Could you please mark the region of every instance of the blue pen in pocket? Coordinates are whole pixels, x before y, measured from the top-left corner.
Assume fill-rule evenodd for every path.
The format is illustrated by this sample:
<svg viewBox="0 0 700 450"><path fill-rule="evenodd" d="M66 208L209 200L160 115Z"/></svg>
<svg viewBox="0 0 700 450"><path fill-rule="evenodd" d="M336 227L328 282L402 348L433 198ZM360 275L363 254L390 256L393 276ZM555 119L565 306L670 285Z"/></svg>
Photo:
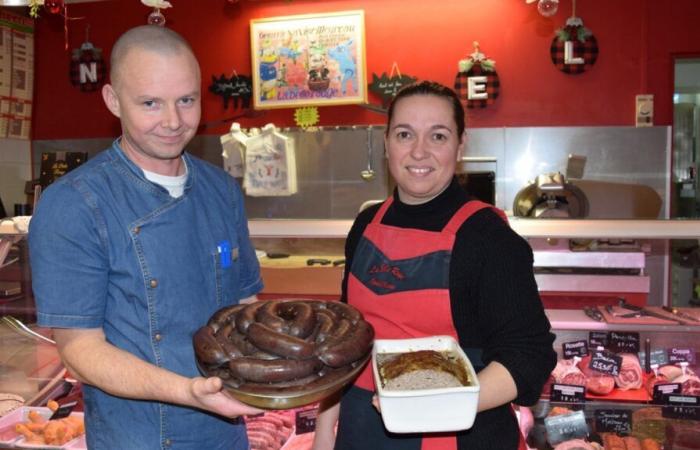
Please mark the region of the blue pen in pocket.
<svg viewBox="0 0 700 450"><path fill-rule="evenodd" d="M229 268L232 263L232 258L231 245L229 241L225 240L220 242L217 246L217 250L219 255L220 263L221 268Z"/></svg>

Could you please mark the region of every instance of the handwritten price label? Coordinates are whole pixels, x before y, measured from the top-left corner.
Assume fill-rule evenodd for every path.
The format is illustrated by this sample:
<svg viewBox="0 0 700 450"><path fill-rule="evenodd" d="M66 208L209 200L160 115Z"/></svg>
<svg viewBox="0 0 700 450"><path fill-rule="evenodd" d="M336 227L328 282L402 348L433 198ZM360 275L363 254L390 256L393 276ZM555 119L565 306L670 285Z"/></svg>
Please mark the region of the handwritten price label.
<svg viewBox="0 0 700 450"><path fill-rule="evenodd" d="M552 446L555 446L559 443L568 440L585 437L589 432L583 411L577 411L572 413L559 415L545 418L544 420L547 437L547 439Z"/></svg>
<svg viewBox="0 0 700 450"><path fill-rule="evenodd" d="M632 414L630 410L616 409L605 410L601 409L594 412L596 432L600 432L627 433L631 431L631 418Z"/></svg>
<svg viewBox="0 0 700 450"><path fill-rule="evenodd" d="M700 397L696 396L670 394L665 401L667 406L662 406L662 417L669 418L692 420L696 421L700 420Z"/></svg>
<svg viewBox="0 0 700 450"><path fill-rule="evenodd" d="M578 340L580 341L566 342L562 344L562 351L564 359L570 359L576 356L586 356L588 353L588 345L587 341L583 340Z"/></svg>
<svg viewBox="0 0 700 450"><path fill-rule="evenodd" d="M558 384L554 383L552 387L550 395L550 402L576 403L581 403L585 402L585 386L564 384Z"/></svg>
<svg viewBox="0 0 700 450"><path fill-rule="evenodd" d="M608 332L599 332L593 331L589 333L589 348L595 348L599 346L606 347L608 344Z"/></svg>
<svg viewBox="0 0 700 450"><path fill-rule="evenodd" d="M315 408L298 411L296 413L295 420L296 430L296 434L302 434L312 432L315 430L316 418L317 418L318 410Z"/></svg>
<svg viewBox="0 0 700 450"><path fill-rule="evenodd" d="M615 376L619 375L620 369L622 362L622 357L606 350L598 351L593 353L589 366L590 369Z"/></svg>
<svg viewBox="0 0 700 450"><path fill-rule="evenodd" d="M609 336L610 350L617 353L638 353L640 349L640 334L637 332L626 332L610 331Z"/></svg>

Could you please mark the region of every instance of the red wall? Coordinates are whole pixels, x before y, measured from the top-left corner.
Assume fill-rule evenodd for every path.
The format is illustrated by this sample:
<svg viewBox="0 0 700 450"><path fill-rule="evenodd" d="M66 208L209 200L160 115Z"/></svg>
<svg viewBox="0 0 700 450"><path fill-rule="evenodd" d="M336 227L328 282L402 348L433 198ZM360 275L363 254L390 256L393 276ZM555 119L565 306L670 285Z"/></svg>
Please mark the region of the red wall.
<svg viewBox="0 0 700 450"><path fill-rule="evenodd" d="M566 75L553 67L548 49L556 31L571 14L571 0L561 0L559 12L550 20L539 15L535 5L527 5L524 0L367 0L363 1L243 0L233 6L224 0L172 0L174 7L164 11L170 27L184 35L191 43L200 60L203 74L203 122L215 122L241 112L223 108L222 98L208 92L211 76L226 73L250 74L249 25L250 19L295 14L364 9L368 75L389 71L395 60L403 73L452 85L459 61L472 52L472 40L480 41L482 52L495 61L502 86L496 103L484 110L468 110L469 127L551 126L633 126L635 95L643 93L655 95L655 125L672 124L673 54L700 54L700 4L697 0L584 0L577 3L577 14L597 38L600 52L596 65L582 75ZM68 23L69 52L64 49L63 18L44 12L36 24L36 70L33 139L113 137L119 133L118 123L103 106L100 93L82 93L69 82L70 51L84 42L86 24L90 24L90 42L103 49L107 59L115 38L127 28L145 23L149 9L136 0L120 0L69 5L69 17L85 17ZM358 106L320 107L321 125L383 123L385 117ZM262 118L238 120L246 127L272 122L279 126L294 126L293 109L267 111ZM205 127L203 133L223 133L229 125ZM371 102L380 101L370 93Z"/></svg>

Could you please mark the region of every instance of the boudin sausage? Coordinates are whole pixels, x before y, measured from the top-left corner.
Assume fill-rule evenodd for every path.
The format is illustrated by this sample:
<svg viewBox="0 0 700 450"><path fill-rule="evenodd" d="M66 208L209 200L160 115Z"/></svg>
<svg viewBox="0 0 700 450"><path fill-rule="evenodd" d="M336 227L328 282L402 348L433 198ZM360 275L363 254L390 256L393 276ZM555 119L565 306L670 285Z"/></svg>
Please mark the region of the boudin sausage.
<svg viewBox="0 0 700 450"><path fill-rule="evenodd" d="M327 302L327 307L341 317L349 320L353 325L358 322L363 320L363 315L356 309L352 307L345 303L337 301Z"/></svg>
<svg viewBox="0 0 700 450"><path fill-rule="evenodd" d="M359 321L356 325L354 329L341 338L331 337L325 342L316 347L316 354L322 362L331 367L341 367L351 363L361 358L366 355L372 344L374 336L374 329L367 321Z"/></svg>
<svg viewBox="0 0 700 450"><path fill-rule="evenodd" d="M247 333L249 325L255 321L255 317L258 310L260 308L266 304L266 302L253 302L255 303L248 304L241 310L236 314L235 321L236 328L239 332L243 334Z"/></svg>
<svg viewBox="0 0 700 450"><path fill-rule="evenodd" d="M227 356L224 350L218 342L211 327L207 326L202 326L193 336L193 343L196 354L203 363L205 364L218 366L230 360Z"/></svg>
<svg viewBox="0 0 700 450"><path fill-rule="evenodd" d="M301 338L306 338L312 333L316 325L316 316L312 307L310 304L302 302L285 302L278 307L283 317L288 318L289 322L288 329L288 333L293 336Z"/></svg>
<svg viewBox="0 0 700 450"><path fill-rule="evenodd" d="M261 323L274 330L281 333L288 333L288 325L286 320L279 315L278 307L281 301L269 301L257 310L255 318L257 322Z"/></svg>
<svg viewBox="0 0 700 450"><path fill-rule="evenodd" d="M226 323L230 321L237 313L247 305L241 304L237 304L235 305L228 306L220 309L215 312L210 319L207 324L216 332Z"/></svg>
<svg viewBox="0 0 700 450"><path fill-rule="evenodd" d="M312 342L307 342L302 339L282 333L278 332L259 322L255 322L249 326L247 336L248 340L258 348L263 351L277 355L281 357L297 359L304 359L312 357L314 353L314 346Z"/></svg>
<svg viewBox="0 0 700 450"><path fill-rule="evenodd" d="M321 364L317 358L312 358L304 360L285 359L267 360L261 360L248 357L242 357L228 361L229 369L234 376L250 381L272 383L287 381L308 376L321 367Z"/></svg>

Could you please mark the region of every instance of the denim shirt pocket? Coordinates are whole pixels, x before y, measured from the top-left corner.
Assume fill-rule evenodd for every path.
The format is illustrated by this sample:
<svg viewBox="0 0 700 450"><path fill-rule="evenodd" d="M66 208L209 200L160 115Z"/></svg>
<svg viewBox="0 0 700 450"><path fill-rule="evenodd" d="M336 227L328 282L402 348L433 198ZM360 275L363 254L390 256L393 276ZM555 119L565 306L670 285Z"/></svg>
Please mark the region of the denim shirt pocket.
<svg viewBox="0 0 700 450"><path fill-rule="evenodd" d="M240 272L240 263L239 252L240 250L237 239L226 239L218 241L215 250L213 254L216 285L216 302L219 307L227 306L235 303L238 299L238 294L237 287L239 286Z"/></svg>

